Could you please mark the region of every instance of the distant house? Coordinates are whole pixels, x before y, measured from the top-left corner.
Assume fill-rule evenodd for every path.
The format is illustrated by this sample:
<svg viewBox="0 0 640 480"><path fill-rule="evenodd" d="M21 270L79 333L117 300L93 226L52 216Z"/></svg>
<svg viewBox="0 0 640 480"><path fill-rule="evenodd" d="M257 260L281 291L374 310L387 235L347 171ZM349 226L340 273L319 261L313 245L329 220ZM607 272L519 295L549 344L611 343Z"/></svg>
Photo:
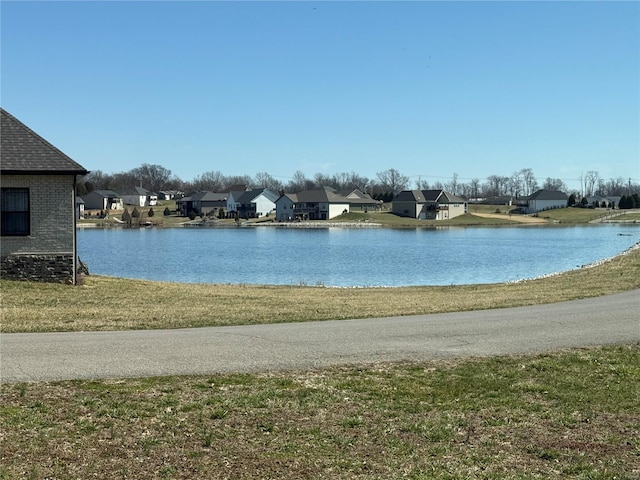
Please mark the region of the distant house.
<svg viewBox="0 0 640 480"><path fill-rule="evenodd" d="M258 188L245 192L236 199L236 204L238 216L242 218L255 218L268 215L274 211L276 206L275 202L278 198L278 194L266 188Z"/></svg>
<svg viewBox="0 0 640 480"><path fill-rule="evenodd" d="M595 208L614 208L618 207L621 197L619 196L608 196L604 197L600 196L591 196L587 198L588 205L592 206Z"/></svg>
<svg viewBox="0 0 640 480"><path fill-rule="evenodd" d="M401 216L409 217L424 220L442 220L451 219L467 213L467 204L466 200L443 190L407 190L399 193L392 201L392 213Z"/></svg>
<svg viewBox="0 0 640 480"><path fill-rule="evenodd" d="M349 203L349 211L359 211L361 212L378 211L382 209L383 201L373 199L369 194L363 193L360 189L356 189L343 194Z"/></svg>
<svg viewBox="0 0 640 480"><path fill-rule="evenodd" d="M75 283L77 278L76 221L76 204L75 189L78 176L88 174L87 170L0 107L0 139L1 211L0 248L1 266L0 273L3 278L54 282Z"/></svg>
<svg viewBox="0 0 640 480"><path fill-rule="evenodd" d="M158 192L158 199L161 200L173 200L178 199L184 197L184 192L183 192L176 190L164 190Z"/></svg>
<svg viewBox="0 0 640 480"><path fill-rule="evenodd" d="M85 209L90 210L120 210L124 208L123 200L117 193L111 190L94 190L84 195L83 199L85 203Z"/></svg>
<svg viewBox="0 0 640 480"><path fill-rule="evenodd" d="M301 191L302 192L281 195L275 202L276 208L276 220L281 221L308 220L328 220L336 217L345 212L349 212L350 204L347 198L339 194L332 187L322 187L316 189Z"/></svg>
<svg viewBox="0 0 640 480"><path fill-rule="evenodd" d="M75 206L75 215L76 219L84 219L84 215L85 205L84 200L80 197L76 197Z"/></svg>
<svg viewBox="0 0 640 480"><path fill-rule="evenodd" d="M568 203L568 197L564 192L558 191L553 191L541 189L526 197L522 197L517 200L524 213L531 214L547 210L567 207Z"/></svg>
<svg viewBox="0 0 640 480"><path fill-rule="evenodd" d="M119 194L124 204L129 205L133 205L138 207L157 206L158 195L141 187L132 187L130 188L121 190Z"/></svg>
<svg viewBox="0 0 640 480"><path fill-rule="evenodd" d="M227 216L234 216L239 213L239 204L238 200L243 194L247 192L247 188L243 185L242 188L237 190L232 189L228 192L227 197L227 201L226 208ZM235 186L235 188L239 188L241 186Z"/></svg>
<svg viewBox="0 0 640 480"><path fill-rule="evenodd" d="M220 209L224 210L226 207L228 193L216 193L208 191L199 191L191 194L176 201L177 208L183 216L187 216L193 213L197 215L214 215L219 212Z"/></svg>

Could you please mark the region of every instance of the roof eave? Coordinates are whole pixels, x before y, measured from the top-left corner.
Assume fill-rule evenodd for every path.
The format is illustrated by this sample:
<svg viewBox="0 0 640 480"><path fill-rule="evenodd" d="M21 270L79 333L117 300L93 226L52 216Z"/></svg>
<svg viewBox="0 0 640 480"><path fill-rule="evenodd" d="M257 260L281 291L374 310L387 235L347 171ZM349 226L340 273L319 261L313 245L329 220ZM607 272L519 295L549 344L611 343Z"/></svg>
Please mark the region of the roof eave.
<svg viewBox="0 0 640 480"><path fill-rule="evenodd" d="M26 170L1 169L0 174L5 175L85 175L91 172L87 170Z"/></svg>

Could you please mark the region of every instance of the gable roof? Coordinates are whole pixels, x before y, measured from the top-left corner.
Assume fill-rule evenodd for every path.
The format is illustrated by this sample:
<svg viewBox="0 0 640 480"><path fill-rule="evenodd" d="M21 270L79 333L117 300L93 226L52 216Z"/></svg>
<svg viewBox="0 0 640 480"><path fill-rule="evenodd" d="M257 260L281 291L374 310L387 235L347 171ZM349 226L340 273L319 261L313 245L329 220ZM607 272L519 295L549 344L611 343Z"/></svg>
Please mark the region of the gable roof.
<svg viewBox="0 0 640 480"><path fill-rule="evenodd" d="M528 200L568 200L568 196L564 192L558 191L553 191L541 189L535 192L525 199Z"/></svg>
<svg viewBox="0 0 640 480"><path fill-rule="evenodd" d="M345 197L339 194L331 187L326 186L315 189L301 191L296 194L297 202L314 203L331 203L348 204L349 200Z"/></svg>
<svg viewBox="0 0 640 480"><path fill-rule="evenodd" d="M400 192L393 200L393 202L413 202L418 203L435 202L443 204L454 203L465 203L464 199L443 190L406 190Z"/></svg>
<svg viewBox="0 0 640 480"><path fill-rule="evenodd" d="M3 174L64 174L83 175L89 173L86 169L72 159L6 111L0 107L0 169Z"/></svg>
<svg viewBox="0 0 640 480"><path fill-rule="evenodd" d="M202 202L215 202L226 201L227 197L227 193L217 193L209 191L199 191L201 192L196 192L189 196L182 199L183 201Z"/></svg>
<svg viewBox="0 0 640 480"><path fill-rule="evenodd" d="M144 196L155 195L154 193L142 187L129 187L131 188L126 188L119 191L120 195L135 195Z"/></svg>
<svg viewBox="0 0 640 480"><path fill-rule="evenodd" d="M87 193L85 196L93 195L97 195L106 198L120 198L118 194L115 192L111 190L94 190L92 191Z"/></svg>
<svg viewBox="0 0 640 480"><path fill-rule="evenodd" d="M246 204L253 203L256 198L262 195L269 200L273 202L278 199L278 195L270 190L265 188L259 188L248 191L242 193L236 200L236 202L242 204Z"/></svg>

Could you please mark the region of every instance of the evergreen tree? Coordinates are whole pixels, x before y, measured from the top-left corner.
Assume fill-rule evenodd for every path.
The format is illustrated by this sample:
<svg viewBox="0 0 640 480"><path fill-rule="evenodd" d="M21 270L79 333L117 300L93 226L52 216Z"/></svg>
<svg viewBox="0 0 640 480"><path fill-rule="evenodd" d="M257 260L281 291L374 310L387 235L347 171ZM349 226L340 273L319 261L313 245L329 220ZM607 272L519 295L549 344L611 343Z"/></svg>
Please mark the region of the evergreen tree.
<svg viewBox="0 0 640 480"><path fill-rule="evenodd" d="M153 209L154 208L150 208L149 212L148 213L148 217L152 217L156 214L155 213Z"/></svg>
<svg viewBox="0 0 640 480"><path fill-rule="evenodd" d="M169 216L171 213L170 209L168 208L170 207L165 207L164 212L164 216Z"/></svg>

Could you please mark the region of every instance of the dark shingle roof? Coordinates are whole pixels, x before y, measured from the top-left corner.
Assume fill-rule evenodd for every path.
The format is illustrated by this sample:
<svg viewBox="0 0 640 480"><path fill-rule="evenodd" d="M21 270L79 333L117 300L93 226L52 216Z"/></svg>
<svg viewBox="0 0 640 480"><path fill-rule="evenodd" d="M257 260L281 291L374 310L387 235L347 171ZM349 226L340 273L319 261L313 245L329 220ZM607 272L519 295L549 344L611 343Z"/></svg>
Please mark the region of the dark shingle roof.
<svg viewBox="0 0 640 480"><path fill-rule="evenodd" d="M568 196L564 192L558 191L553 191L541 189L535 192L525 199L532 200L567 200Z"/></svg>
<svg viewBox="0 0 640 480"><path fill-rule="evenodd" d="M82 175L88 173L87 170L0 107L0 170L5 174L19 174L23 173L36 174L75 174Z"/></svg>
<svg viewBox="0 0 640 480"><path fill-rule="evenodd" d="M134 195L145 196L154 195L153 193L146 189L145 188L136 186L137 187L134 187L126 188L119 191L120 195Z"/></svg>

